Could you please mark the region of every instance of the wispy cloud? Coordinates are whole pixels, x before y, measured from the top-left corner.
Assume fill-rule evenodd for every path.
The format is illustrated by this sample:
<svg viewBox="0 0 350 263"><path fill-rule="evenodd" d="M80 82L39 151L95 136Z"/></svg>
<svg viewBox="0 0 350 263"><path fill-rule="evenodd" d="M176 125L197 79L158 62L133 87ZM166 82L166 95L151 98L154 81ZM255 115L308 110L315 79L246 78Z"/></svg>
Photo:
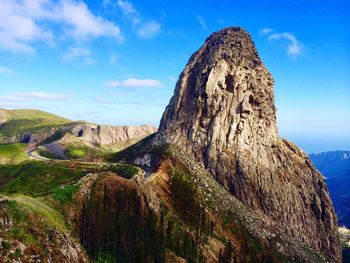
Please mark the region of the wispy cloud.
<svg viewBox="0 0 350 263"><path fill-rule="evenodd" d="M122 12L127 18L131 20L133 28L137 31L136 32L137 36L144 39L148 39L152 38L157 35L160 31L161 27L161 23L158 22L154 20L149 21L142 19L142 17L140 13L134 6L131 2L124 0L117 0L117 5Z"/></svg>
<svg viewBox="0 0 350 263"><path fill-rule="evenodd" d="M293 34L289 33L277 33L269 36L268 39L269 41L280 40L286 40L287 42L287 51L288 55L293 56L297 56L301 54L303 50L303 46Z"/></svg>
<svg viewBox="0 0 350 263"><path fill-rule="evenodd" d="M268 41L280 41L286 44L286 48L287 54L291 57L297 57L302 54L302 53L304 49L303 45L292 33L286 32L280 33L270 28L265 28L259 31L261 35L266 35Z"/></svg>
<svg viewBox="0 0 350 263"><path fill-rule="evenodd" d="M110 81L106 83L106 86L109 87L114 88L118 87L135 88L159 88L164 86L162 82L158 80L152 79L144 79L130 78L120 82L116 81Z"/></svg>
<svg viewBox="0 0 350 263"><path fill-rule="evenodd" d="M11 95L4 96L0 96L0 99L4 101L18 102L22 101L41 100L62 100L69 99L73 96L67 94L57 93L38 92L34 91L35 92L18 92L14 93Z"/></svg>
<svg viewBox="0 0 350 263"><path fill-rule="evenodd" d="M109 62L111 65L115 65L119 59L120 57L120 56L114 53L113 53L110 55Z"/></svg>
<svg viewBox="0 0 350 263"><path fill-rule="evenodd" d="M127 1L123 0L118 0L117 2L117 6L122 10L123 14L131 19L134 27L135 26L138 25L141 21L139 12L134 8L133 4Z"/></svg>
<svg viewBox="0 0 350 263"><path fill-rule="evenodd" d="M259 33L262 35L264 35L272 33L274 30L271 28L265 28L261 29Z"/></svg>
<svg viewBox="0 0 350 263"><path fill-rule="evenodd" d="M55 35L61 35L81 41L88 41L96 38L103 37L113 38L120 43L123 38L119 27L113 23L93 14L88 7L83 1L67 0L61 0L57 1L53 0L28 1L14 0L1 0L0 22L0 48L11 52L34 53L35 51L33 44L37 42L43 42L49 44L55 43Z"/></svg>
<svg viewBox="0 0 350 263"><path fill-rule="evenodd" d="M157 35L161 28L161 24L155 21L151 21L145 23L140 26L137 32L137 34L140 38L144 38L145 39L155 37L153 36Z"/></svg>
<svg viewBox="0 0 350 263"><path fill-rule="evenodd" d="M102 37L109 37L114 38L119 41L123 39L121 35L120 29L117 25L91 13L87 6L84 2L77 2L70 0L62 0L57 12L58 18L57 20L69 26L68 32L73 38L82 39L86 39Z"/></svg>
<svg viewBox="0 0 350 263"><path fill-rule="evenodd" d="M87 65L94 64L95 62L95 60L93 58L92 52L88 49L84 47L72 47L68 49L67 52L62 55L62 60L66 62L69 62L77 60L82 62Z"/></svg>
<svg viewBox="0 0 350 263"><path fill-rule="evenodd" d="M30 100L35 100L33 99L40 100L62 100L69 99L73 96L67 94L57 93L38 92L18 92L13 95L29 99Z"/></svg>
<svg viewBox="0 0 350 263"><path fill-rule="evenodd" d="M198 22L203 30L207 30L207 27L205 22L203 18L203 17L198 15L196 18Z"/></svg>
<svg viewBox="0 0 350 263"><path fill-rule="evenodd" d="M6 67L0 66L0 74L2 74L13 75L14 73L15 72L11 69Z"/></svg>
<svg viewBox="0 0 350 263"><path fill-rule="evenodd" d="M7 95L9 96L0 96L1 101L2 100L11 101L28 101L29 99L25 97L12 95Z"/></svg>

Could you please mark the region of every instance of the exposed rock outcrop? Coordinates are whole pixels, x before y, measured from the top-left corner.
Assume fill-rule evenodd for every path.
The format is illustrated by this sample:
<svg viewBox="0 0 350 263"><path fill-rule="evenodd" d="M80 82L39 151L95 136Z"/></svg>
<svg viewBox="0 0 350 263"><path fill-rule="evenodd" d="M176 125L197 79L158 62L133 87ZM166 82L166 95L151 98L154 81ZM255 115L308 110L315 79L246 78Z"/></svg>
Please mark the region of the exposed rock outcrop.
<svg viewBox="0 0 350 263"><path fill-rule="evenodd" d="M32 211L25 208L18 208L17 204L12 203L12 207L5 197L0 200L0 262L80 262L78 263L87 262L87 258L83 249L78 241L68 233L62 232L48 225L43 217L34 216ZM35 244L26 239L28 237L35 236ZM13 216L13 211L16 211L16 216ZM18 221L25 219L25 223ZM23 233L22 235L11 233ZM24 243L32 243L26 245ZM22 239L23 243L20 241Z"/></svg>
<svg viewBox="0 0 350 263"><path fill-rule="evenodd" d="M26 132L12 136L6 137L0 139L0 143L6 144L13 143L27 143L36 145L46 140L55 134L55 132L59 129L51 128L53 129L43 131L35 132Z"/></svg>
<svg viewBox="0 0 350 263"><path fill-rule="evenodd" d="M90 124L79 124L72 128L71 132L77 137L81 138L85 141L93 144L94 145L107 145L124 141L128 141L137 138L142 138L146 136L156 132L157 129L153 126L149 125L135 126L109 126Z"/></svg>
<svg viewBox="0 0 350 263"><path fill-rule="evenodd" d="M276 122L276 111L274 103L273 78L263 64L248 33L240 28L227 28L211 35L197 52L193 54L176 84L175 93L165 111L157 134L153 140L153 144L175 144L193 156L202 166L208 170L219 183L244 204L263 216L267 226L282 230L280 234L298 239L315 250L322 252L330 261L341 262L341 250L337 233L337 218L323 177L314 167L305 153L292 143L278 137Z"/></svg>

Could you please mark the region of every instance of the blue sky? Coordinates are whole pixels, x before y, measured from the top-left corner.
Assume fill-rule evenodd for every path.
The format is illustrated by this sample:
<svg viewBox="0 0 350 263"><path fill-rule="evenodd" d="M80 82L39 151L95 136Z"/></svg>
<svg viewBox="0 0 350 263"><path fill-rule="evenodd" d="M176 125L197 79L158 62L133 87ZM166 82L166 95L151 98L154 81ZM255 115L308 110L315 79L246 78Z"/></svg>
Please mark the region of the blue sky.
<svg viewBox="0 0 350 263"><path fill-rule="evenodd" d="M96 123L118 125L148 123L158 125L163 111L173 93L175 83L191 54L198 49L210 33L228 26L240 26L249 31L265 64L274 76L276 101L278 112L278 124L281 136L291 139L308 152L350 148L350 1L216 1L187 1L85 0L0 0L0 108L40 108L75 120L82 119Z"/></svg>

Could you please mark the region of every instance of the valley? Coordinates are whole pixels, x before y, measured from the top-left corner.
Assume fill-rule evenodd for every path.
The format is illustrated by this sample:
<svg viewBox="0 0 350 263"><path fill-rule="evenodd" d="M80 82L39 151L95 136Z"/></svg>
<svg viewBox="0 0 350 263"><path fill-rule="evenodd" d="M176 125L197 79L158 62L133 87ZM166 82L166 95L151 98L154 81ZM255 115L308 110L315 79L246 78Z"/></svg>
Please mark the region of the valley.
<svg viewBox="0 0 350 263"><path fill-rule="evenodd" d="M46 112L31 110L0 110L0 258L5 262L174 262L264 263L303 262L316 263L329 262L340 263L342 259L341 243L348 244L347 239L339 240L337 216L324 178L304 152L293 143L280 137L277 128L273 78L263 63L249 33L240 27L229 27L211 34L202 45L190 58L177 82L173 96L165 110L158 129L150 125L132 126L108 126L68 120ZM343 238L348 238L348 232L341 228Z"/></svg>

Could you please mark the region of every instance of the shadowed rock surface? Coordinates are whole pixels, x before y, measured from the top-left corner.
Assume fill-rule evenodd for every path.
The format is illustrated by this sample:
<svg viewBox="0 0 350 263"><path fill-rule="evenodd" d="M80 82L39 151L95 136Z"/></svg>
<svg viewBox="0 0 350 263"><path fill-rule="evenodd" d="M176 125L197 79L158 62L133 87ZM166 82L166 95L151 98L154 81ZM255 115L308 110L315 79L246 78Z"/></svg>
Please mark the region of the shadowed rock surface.
<svg viewBox="0 0 350 263"><path fill-rule="evenodd" d="M323 177L314 167L306 154L292 143L278 137L276 122L276 111L274 103L273 78L264 66L248 33L240 28L227 28L211 35L200 49L193 54L177 82L174 95L165 111L153 144L176 144L194 157L196 161L206 168L219 183L244 204L263 216L265 225L275 230L279 234L297 239L336 262L341 262L341 250L337 233L337 218Z"/></svg>

